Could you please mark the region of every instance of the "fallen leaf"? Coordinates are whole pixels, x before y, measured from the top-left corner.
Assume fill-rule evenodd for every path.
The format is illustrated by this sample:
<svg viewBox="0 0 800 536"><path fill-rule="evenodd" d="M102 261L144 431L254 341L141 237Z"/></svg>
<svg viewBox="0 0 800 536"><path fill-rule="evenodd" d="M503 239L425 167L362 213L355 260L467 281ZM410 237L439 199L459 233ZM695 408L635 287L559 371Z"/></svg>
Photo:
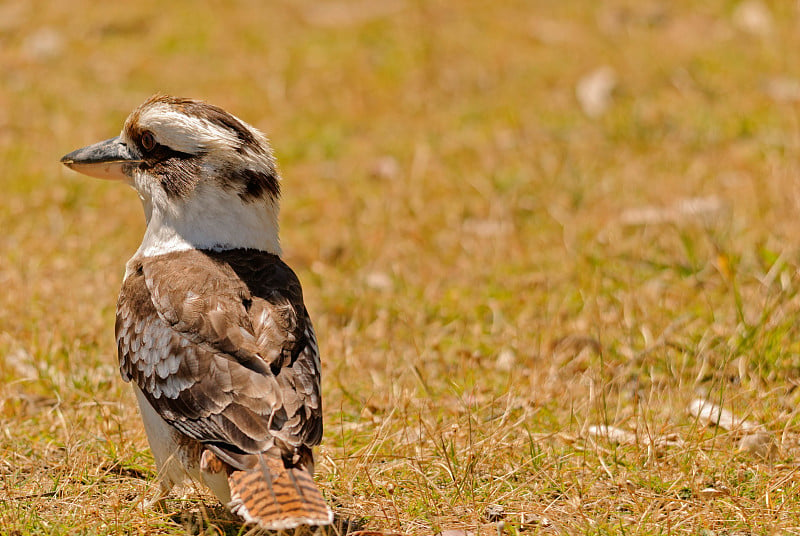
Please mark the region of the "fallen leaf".
<svg viewBox="0 0 800 536"><path fill-rule="evenodd" d="M612 93L617 84L616 75L613 69L606 66L597 69L582 77L578 82L576 86L576 96L583 111L588 117L593 118L598 117L604 113L610 105Z"/></svg>
<svg viewBox="0 0 800 536"><path fill-rule="evenodd" d="M592 437L605 439L611 442L622 444L635 444L636 440L636 435L631 432L612 426L604 425L593 425L588 427L587 432Z"/></svg>
<svg viewBox="0 0 800 536"><path fill-rule="evenodd" d="M505 518L505 511L503 506L498 504L490 504L486 509L483 515L484 519L489 522L494 523L500 521Z"/></svg>
<svg viewBox="0 0 800 536"><path fill-rule="evenodd" d="M766 459L771 458L776 453L777 448L774 436L767 432L756 432L756 433L745 435L739 441L739 451L745 453L751 454Z"/></svg>
<svg viewBox="0 0 800 536"><path fill-rule="evenodd" d="M773 77L765 82L764 87L764 92L771 98L777 102L793 102L800 101L800 80L788 77Z"/></svg>
<svg viewBox="0 0 800 536"><path fill-rule="evenodd" d="M760 424L737 417L731 412L705 399L695 399L689 405L688 412L693 416L708 423L716 425L728 431L739 430L746 431L755 430L760 428Z"/></svg>
<svg viewBox="0 0 800 536"><path fill-rule="evenodd" d="M387 291L393 289L393 283L391 277L387 274L383 272L372 272L367 274L365 280L366 285L371 288L376 290Z"/></svg>
<svg viewBox="0 0 800 536"><path fill-rule="evenodd" d="M773 29L773 21L772 14L767 6L762 2L758 0L747 0L739 4L734 10L732 15L734 24L738 29L756 36L764 37L772 33Z"/></svg>
<svg viewBox="0 0 800 536"><path fill-rule="evenodd" d="M706 499L714 498L725 495L725 492L712 487L708 487L699 491L697 495L701 498Z"/></svg>
<svg viewBox="0 0 800 536"><path fill-rule="evenodd" d="M507 372L513 370L516 363L516 354L513 350L506 348L501 351L497 357L495 363L495 367L499 370Z"/></svg>
<svg viewBox="0 0 800 536"><path fill-rule="evenodd" d="M658 206L647 206L628 209L623 211L620 217L620 223L627 225L646 225L668 223L680 223L687 220L709 220L721 213L725 206L721 199L715 196L684 198L670 205L664 207Z"/></svg>

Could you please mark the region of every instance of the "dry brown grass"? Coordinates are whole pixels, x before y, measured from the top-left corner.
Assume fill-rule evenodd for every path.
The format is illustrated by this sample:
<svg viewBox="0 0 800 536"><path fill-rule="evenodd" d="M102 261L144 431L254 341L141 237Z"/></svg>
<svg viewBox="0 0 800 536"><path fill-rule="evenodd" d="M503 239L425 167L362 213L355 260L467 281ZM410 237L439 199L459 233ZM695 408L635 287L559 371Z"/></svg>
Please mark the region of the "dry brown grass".
<svg viewBox="0 0 800 536"><path fill-rule="evenodd" d="M60 168L57 158L78 146L114 135L129 110L156 91L208 99L260 127L272 137L284 175L283 236L287 260L302 280L323 350L326 429L316 476L339 516L377 530L423 535L458 528L494 534L486 508L501 505L507 533L728 534L800 533L798 383L800 379L798 186L800 146L800 9L791 2L508 2L492 7L477 1L438 3L397 0L338 2L175 2L97 3L74 1L0 3L0 369L0 532L8 534L176 534L201 530L239 532L201 491L170 501L167 515L142 508L152 491L152 461L128 386L117 377L112 314L122 272L144 229L139 204L130 190L81 177ZM763 426L768 449L740 443L750 433L711 426L686 412L690 401L703 397ZM612 69L617 82L607 109L594 119L583 113L574 91L580 79L604 65ZM621 444L589 434L591 425L610 425L635 434Z"/></svg>

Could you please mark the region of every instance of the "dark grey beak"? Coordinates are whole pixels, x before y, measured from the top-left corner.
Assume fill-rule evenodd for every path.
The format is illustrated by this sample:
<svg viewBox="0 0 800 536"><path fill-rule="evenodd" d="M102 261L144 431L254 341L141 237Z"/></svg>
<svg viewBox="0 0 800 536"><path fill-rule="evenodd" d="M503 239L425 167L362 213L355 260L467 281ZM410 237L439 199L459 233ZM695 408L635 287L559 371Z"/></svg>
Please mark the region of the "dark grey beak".
<svg viewBox="0 0 800 536"><path fill-rule="evenodd" d="M119 136L76 150L62 157L60 161L68 167L83 174L103 179L113 180L130 181L130 177L126 172L133 166L141 161L139 155L120 140Z"/></svg>

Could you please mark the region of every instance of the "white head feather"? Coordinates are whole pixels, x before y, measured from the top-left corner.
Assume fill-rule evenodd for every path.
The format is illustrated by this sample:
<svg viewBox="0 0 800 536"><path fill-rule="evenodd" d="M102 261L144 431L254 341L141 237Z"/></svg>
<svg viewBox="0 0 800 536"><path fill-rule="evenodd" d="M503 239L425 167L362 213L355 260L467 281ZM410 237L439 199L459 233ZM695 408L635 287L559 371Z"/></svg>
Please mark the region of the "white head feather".
<svg viewBox="0 0 800 536"><path fill-rule="evenodd" d="M177 100L167 97L153 97L132 113L127 120L120 137L126 145L141 148L141 133L150 132L159 147L179 155L171 161L174 166L184 166L179 171L182 177L191 177L180 185L187 188L178 195L171 195L158 173L158 167L141 166L130 170L131 185L137 190L145 211L147 230L136 256L150 256L191 249L214 249L252 248L279 255L278 220L279 208L277 186L279 179L266 137L253 127L222 110L198 101ZM267 177L274 181L275 191L248 197L243 180L248 177ZM221 117L223 122L212 120Z"/></svg>

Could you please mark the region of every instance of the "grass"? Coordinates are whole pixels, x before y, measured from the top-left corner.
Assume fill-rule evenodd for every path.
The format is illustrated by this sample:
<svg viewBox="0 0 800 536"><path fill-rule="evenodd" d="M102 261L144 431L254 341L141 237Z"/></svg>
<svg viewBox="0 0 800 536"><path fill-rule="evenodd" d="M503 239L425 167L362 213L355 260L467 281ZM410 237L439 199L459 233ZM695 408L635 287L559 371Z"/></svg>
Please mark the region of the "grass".
<svg viewBox="0 0 800 536"><path fill-rule="evenodd" d="M508 2L490 7L484 2L381 1L240 3L142 2L114 5L74 0L0 4L0 230L0 532L5 534L242 533L201 489L171 498L166 514L142 507L153 494L153 463L129 388L118 377L113 331L114 304L125 264L144 232L140 205L130 189L78 176L57 164L62 153L115 134L129 111L154 92L199 97L224 107L269 133L284 174L282 236L286 259L300 277L324 355L325 438L318 454L317 479L339 518L371 530L425 535L454 528L495 535L492 511L503 511L506 534L764 534L800 532L800 422L797 386L800 382L798 185L800 148L798 7L790 2ZM769 448L747 448L745 430L716 427L687 413L688 404L699 396L761 426ZM578 80L604 65L613 69L616 85L604 113L589 118L576 98ZM602 424L633 433L633 440L613 441L589 431Z"/></svg>

